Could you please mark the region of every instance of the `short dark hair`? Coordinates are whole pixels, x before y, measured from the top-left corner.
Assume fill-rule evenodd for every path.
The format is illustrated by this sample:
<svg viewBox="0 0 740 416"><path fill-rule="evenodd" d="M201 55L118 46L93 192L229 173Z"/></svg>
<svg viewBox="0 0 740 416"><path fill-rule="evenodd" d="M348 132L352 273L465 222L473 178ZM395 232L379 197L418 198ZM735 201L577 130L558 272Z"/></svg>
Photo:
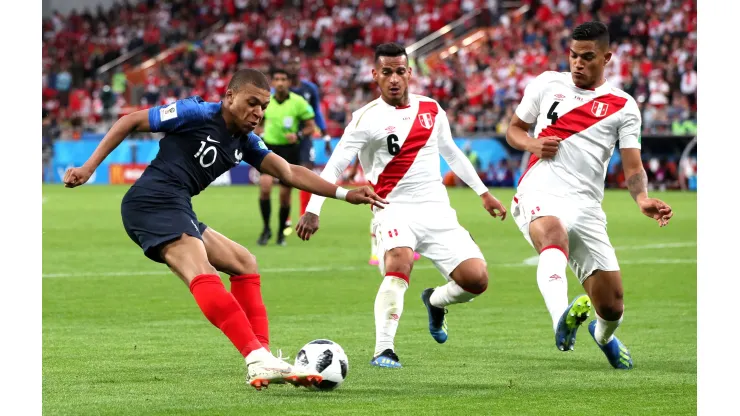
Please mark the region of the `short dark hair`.
<svg viewBox="0 0 740 416"><path fill-rule="evenodd" d="M571 38L577 41L595 41L598 46L605 49L609 47L610 38L607 26L603 23L598 21L590 21L582 24L576 27L573 31Z"/></svg>
<svg viewBox="0 0 740 416"><path fill-rule="evenodd" d="M270 70L270 74L273 79L275 75L278 74L282 74L286 75L286 77L290 78L290 75L286 69L278 67L274 67Z"/></svg>
<svg viewBox="0 0 740 416"><path fill-rule="evenodd" d="M226 88L236 92L246 85L253 85L261 89L269 91L270 89L270 84L266 76L259 70L248 68L250 69L242 69L235 72Z"/></svg>
<svg viewBox="0 0 740 416"><path fill-rule="evenodd" d="M376 47L375 54L375 61L377 64L379 57L397 57L404 56L408 63L408 56L405 48L401 45L397 43L387 43L381 44Z"/></svg>

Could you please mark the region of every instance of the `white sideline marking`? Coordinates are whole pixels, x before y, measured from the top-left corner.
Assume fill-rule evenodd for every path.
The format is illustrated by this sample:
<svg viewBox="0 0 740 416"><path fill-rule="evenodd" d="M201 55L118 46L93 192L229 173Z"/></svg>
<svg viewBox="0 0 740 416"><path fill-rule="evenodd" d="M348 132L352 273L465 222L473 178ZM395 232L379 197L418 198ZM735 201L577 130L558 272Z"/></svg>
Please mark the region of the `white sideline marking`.
<svg viewBox="0 0 740 416"><path fill-rule="evenodd" d="M660 243L638 246L629 246L615 247L615 250L620 251L652 249L680 248L683 247L694 247L698 244L695 242L676 242L674 243ZM533 256L524 260L523 263L527 265L537 265L539 260L539 256ZM619 263L629 264L621 261Z"/></svg>
<svg viewBox="0 0 740 416"><path fill-rule="evenodd" d="M160 271L143 271L121 272L95 272L73 273L54 273L42 274L42 278L65 278L88 277L120 277L168 275L173 272L166 270ZM362 266L313 267L287 268L267 268L260 271L261 274L271 274L301 272L319 272L342 271L353 271L374 269L374 266L364 265ZM698 261L695 259L663 259L655 258L649 259L620 261L619 263L623 265L656 264L694 264ZM503 263L499 264L489 264L488 267L513 268L532 267L537 265L533 265L522 263ZM428 270L429 269L435 269L435 265L415 265L414 269Z"/></svg>

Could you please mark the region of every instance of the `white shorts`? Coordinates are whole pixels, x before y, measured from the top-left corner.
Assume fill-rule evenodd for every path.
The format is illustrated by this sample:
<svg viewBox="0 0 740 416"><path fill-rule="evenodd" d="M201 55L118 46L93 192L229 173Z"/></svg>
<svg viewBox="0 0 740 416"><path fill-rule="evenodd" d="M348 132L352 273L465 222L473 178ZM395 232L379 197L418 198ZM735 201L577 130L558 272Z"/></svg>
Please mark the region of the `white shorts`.
<svg viewBox="0 0 740 416"><path fill-rule="evenodd" d="M605 214L600 206L586 207L577 206L566 199L544 194L516 194L512 202L511 213L517 225L527 241L534 247L529 234L529 224L535 219L545 216L553 216L559 218L567 230L569 242L569 265L582 284L596 270L611 271L619 271L619 266L615 252L608 237L606 227L607 223Z"/></svg>
<svg viewBox="0 0 740 416"><path fill-rule="evenodd" d="M446 279L450 280L450 275L463 261L473 258L485 260L482 253L469 232L462 227L458 222L455 210L447 204L435 204L426 203L417 205L409 204L388 205L385 209L376 211L373 221L373 232L376 237L375 253L380 260L379 265L381 274L385 274L384 256L386 251L400 247L408 247L431 260Z"/></svg>

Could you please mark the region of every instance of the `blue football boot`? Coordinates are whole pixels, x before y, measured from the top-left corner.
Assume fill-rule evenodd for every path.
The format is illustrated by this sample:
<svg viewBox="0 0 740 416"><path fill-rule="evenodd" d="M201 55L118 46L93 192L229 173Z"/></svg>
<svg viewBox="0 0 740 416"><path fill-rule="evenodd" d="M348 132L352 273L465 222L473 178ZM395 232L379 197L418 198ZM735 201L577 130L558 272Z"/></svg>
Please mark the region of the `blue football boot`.
<svg viewBox="0 0 740 416"><path fill-rule="evenodd" d="M402 366L398 357L392 349L386 349L380 354L372 359L370 363L374 366L386 368L401 368Z"/></svg>
<svg viewBox="0 0 740 416"><path fill-rule="evenodd" d="M576 297L561 316L555 332L555 343L557 348L561 351L572 351L574 348L577 330L590 314L591 305L590 298L586 294Z"/></svg>
<svg viewBox="0 0 740 416"><path fill-rule="evenodd" d="M602 346L597 341L597 345L602 349L609 362L615 369L623 369L628 370L633 368L633 362L629 351L616 336L613 336L612 340ZM588 328L590 333L596 342L595 335L596 319L590 323Z"/></svg>
<svg viewBox="0 0 740 416"><path fill-rule="evenodd" d="M446 309L433 306L430 302L430 298L435 289L429 288L422 292L421 298L428 311L429 329L431 336L440 344L445 342L448 337L448 330L446 318Z"/></svg>

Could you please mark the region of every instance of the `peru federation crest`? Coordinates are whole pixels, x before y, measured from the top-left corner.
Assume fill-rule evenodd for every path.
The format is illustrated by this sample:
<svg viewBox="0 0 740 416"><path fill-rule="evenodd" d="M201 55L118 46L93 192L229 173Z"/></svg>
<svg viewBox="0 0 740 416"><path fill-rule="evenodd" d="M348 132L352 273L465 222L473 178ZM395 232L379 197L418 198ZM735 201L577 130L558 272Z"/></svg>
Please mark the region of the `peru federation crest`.
<svg viewBox="0 0 740 416"><path fill-rule="evenodd" d="M433 127L434 123L433 117L432 117L431 113L423 113L418 116L421 126L427 128L425 129L430 129Z"/></svg>
<svg viewBox="0 0 740 416"><path fill-rule="evenodd" d="M592 114L597 117L604 117L607 113L608 108L609 104L598 101L593 101L592 107L591 110Z"/></svg>

